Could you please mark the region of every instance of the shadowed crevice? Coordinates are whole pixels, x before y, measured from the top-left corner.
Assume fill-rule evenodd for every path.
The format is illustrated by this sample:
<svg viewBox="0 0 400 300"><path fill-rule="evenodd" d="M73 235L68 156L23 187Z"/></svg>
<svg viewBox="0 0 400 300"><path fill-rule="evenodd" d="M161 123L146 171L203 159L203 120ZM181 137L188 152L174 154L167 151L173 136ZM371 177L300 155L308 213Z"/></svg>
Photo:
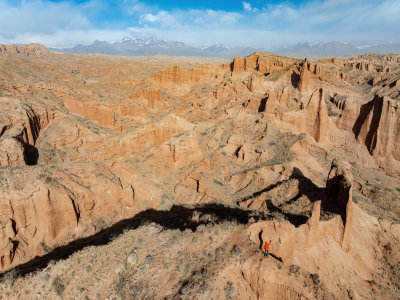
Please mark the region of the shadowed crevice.
<svg viewBox="0 0 400 300"><path fill-rule="evenodd" d="M2 130L0 132L0 137L2 137L5 132L11 127L10 125L6 125L4 126L3 126Z"/></svg>
<svg viewBox="0 0 400 300"><path fill-rule="evenodd" d="M294 71L292 71L291 78L291 82L293 87L296 88L298 87L298 84L300 80L300 75Z"/></svg>
<svg viewBox="0 0 400 300"><path fill-rule="evenodd" d="M258 110L258 112L265 112L267 102L268 98L268 96L266 97L261 99L260 104Z"/></svg>
<svg viewBox="0 0 400 300"><path fill-rule="evenodd" d="M24 148L24 158L26 165L37 165L37 164L39 157L39 153L37 148L29 144L23 142L22 144Z"/></svg>
<svg viewBox="0 0 400 300"><path fill-rule="evenodd" d="M27 115L30 125L31 132L33 140L33 143L35 143L39 135L41 128L40 124L40 120L39 118L31 108L28 114L28 112L27 111Z"/></svg>
<svg viewBox="0 0 400 300"><path fill-rule="evenodd" d="M261 230L258 235L259 241L259 249L262 250L263 244L262 233L263 235L263 230Z"/></svg>

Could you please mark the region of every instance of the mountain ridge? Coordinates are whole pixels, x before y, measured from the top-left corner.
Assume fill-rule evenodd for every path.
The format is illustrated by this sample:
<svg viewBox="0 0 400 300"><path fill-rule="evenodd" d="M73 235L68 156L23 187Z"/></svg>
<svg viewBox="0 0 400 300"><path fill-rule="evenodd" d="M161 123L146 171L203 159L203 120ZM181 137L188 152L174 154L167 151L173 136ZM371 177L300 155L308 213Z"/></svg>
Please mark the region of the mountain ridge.
<svg viewBox="0 0 400 300"><path fill-rule="evenodd" d="M313 44L306 42L280 47L261 48L245 47L227 47L221 43L217 43L201 47L197 47L178 41L171 41L167 39L161 39L154 37L125 37L118 41L110 42L97 40L89 45L78 44L70 48L50 48L50 50L76 54L83 54L96 53L125 56L151 56L155 55L186 56L212 57L231 58L237 56L246 56L256 52L269 52L281 55L325 56L333 56L356 55L371 53L384 54L389 53L400 52L400 44L394 44L390 43L377 45L370 45L356 46L351 44L336 41L324 43L317 43Z"/></svg>

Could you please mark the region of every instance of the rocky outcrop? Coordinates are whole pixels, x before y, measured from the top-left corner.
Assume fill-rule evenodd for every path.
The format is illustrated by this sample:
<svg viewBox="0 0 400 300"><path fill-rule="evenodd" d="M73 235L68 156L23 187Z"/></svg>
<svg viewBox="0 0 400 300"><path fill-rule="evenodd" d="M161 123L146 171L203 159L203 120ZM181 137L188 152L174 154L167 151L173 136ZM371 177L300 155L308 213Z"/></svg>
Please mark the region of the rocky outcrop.
<svg viewBox="0 0 400 300"><path fill-rule="evenodd" d="M325 80L325 73L321 65L322 64L317 63L315 64L310 64L309 68L312 73L318 78L323 81Z"/></svg>
<svg viewBox="0 0 400 300"><path fill-rule="evenodd" d="M161 94L159 90L151 89L146 89L130 96L129 99L131 99L134 101L136 101L144 99L147 101L147 107L151 109L155 109L155 105L159 105L162 104L163 98L162 100Z"/></svg>
<svg viewBox="0 0 400 300"><path fill-rule="evenodd" d="M121 183L113 172L105 165L82 166L77 165L64 168L58 172L54 169L46 167L27 173L20 169L0 169L2 195L0 199L1 214L0 219L0 269L3 271L13 266L27 262L37 256L42 256L56 247L82 237L91 235L120 220L133 214L135 205L135 194L132 186Z"/></svg>
<svg viewBox="0 0 400 300"><path fill-rule="evenodd" d="M83 102L75 99L71 97L64 96L63 98L68 109L72 113L77 114L87 119L94 121L100 125L106 127L114 127L116 124L116 119L115 114L117 110L116 108L108 104L100 104L96 102L92 101L87 101Z"/></svg>
<svg viewBox="0 0 400 300"><path fill-rule="evenodd" d="M390 68L388 65L379 63L374 63L367 61L363 60L359 61L359 60L354 59L352 60L344 61L343 64L344 67L349 68L356 70L372 72L386 73L390 72Z"/></svg>
<svg viewBox="0 0 400 300"><path fill-rule="evenodd" d="M354 204L352 200L353 182L353 178L350 172L350 166L345 162L341 162L335 159L332 164L331 169L328 175L326 187L326 192L328 199L328 201L332 201L334 205L338 207L342 215L344 225L344 229L342 243L342 249L346 252L348 252L350 248L351 237L353 225L353 208Z"/></svg>
<svg viewBox="0 0 400 300"><path fill-rule="evenodd" d="M0 166L11 166L32 165L37 163L38 156L38 152L35 146L41 130L47 126L54 115L41 106L34 106L12 98L0 98L0 102L3 109L0 119L0 128L2 128L0 136L0 146L2 150L0 154Z"/></svg>
<svg viewBox="0 0 400 300"><path fill-rule="evenodd" d="M123 103L110 104L108 103L101 103L89 100L85 101L81 101L67 95L60 95L70 112L77 114L85 118L93 121L104 127L112 128L116 131L122 132L126 130L124 126L121 126L121 122L125 121L129 124L130 120L134 123L138 120L147 120L147 114L149 109L153 110L154 109L162 110L164 106L164 103L159 90L151 89L146 89L137 93L130 95L127 102Z"/></svg>
<svg viewBox="0 0 400 300"><path fill-rule="evenodd" d="M1 53L20 54L30 56L40 56L49 53L49 52L46 47L41 44L33 43L32 44L22 45L0 45L0 55Z"/></svg>
<svg viewBox="0 0 400 300"><path fill-rule="evenodd" d="M307 59L306 59L301 69L299 82L297 87L300 92L304 92L308 90L309 88L310 80L312 75L311 74L308 68L308 64Z"/></svg>
<svg viewBox="0 0 400 300"><path fill-rule="evenodd" d="M353 129L356 138L364 143L371 155L378 157L385 157L392 156L395 160L400 160L400 108L399 103L386 97L376 96L373 100L361 106L359 114L354 124Z"/></svg>
<svg viewBox="0 0 400 300"><path fill-rule="evenodd" d="M161 86L167 86L172 85L177 86L185 84L191 84L198 83L204 80L208 80L216 75L217 69L215 66L208 65L204 65L199 68L188 70L184 70L176 66L166 69L157 73L150 78L155 83Z"/></svg>
<svg viewBox="0 0 400 300"><path fill-rule="evenodd" d="M320 63L326 64L337 65L335 66L339 65L339 59L337 57L333 57L335 58L325 59L319 60Z"/></svg>
<svg viewBox="0 0 400 300"><path fill-rule="evenodd" d="M300 73L300 77L298 82L297 87L300 92L305 92L310 89L310 84L312 80L317 78L322 81L325 80L325 75L323 70L320 64L319 63L313 64L309 63L306 58L302 65Z"/></svg>
<svg viewBox="0 0 400 300"><path fill-rule="evenodd" d="M318 273L320 279L336 276L355 279L355 281L347 280L343 281L344 290L328 281L324 281L331 294L320 297L327 300L333 294L337 297L349 299L348 290L354 290L353 295L364 297L370 297L368 285L364 283L366 278L372 278L375 269L379 264L374 258L377 249L376 233L374 228L379 227L377 220L361 211L352 200L352 191L353 181L346 163L335 160L329 173L326 188L326 193L329 200L345 209L345 221L340 217L336 216L328 220L320 219L321 209L327 206L320 200L313 202L312 215L307 223L296 228L287 222L281 222L274 220L254 223L248 226L247 232L249 240L255 245L261 249L265 241L272 240L270 255L277 262L282 262L282 269L290 265L289 273L297 273L296 277L301 277L301 272L306 271L313 274ZM265 280L269 283L275 283L275 276L266 276ZM352 275L355 270L363 274L363 278L356 278ZM368 247L369 243L374 243L374 247Z"/></svg>
<svg viewBox="0 0 400 300"><path fill-rule="evenodd" d="M371 101L363 104L359 102L352 101L346 97L335 96L331 100L340 112L335 121L338 128L351 132L359 143L365 146L366 152L361 156L368 160L374 160L379 166L392 173L397 174L400 164L400 154L398 149L400 148L399 129L399 102L386 96L380 96L376 95Z"/></svg>
<svg viewBox="0 0 400 300"><path fill-rule="evenodd" d="M2 150L0 154L0 166L22 166L27 164L26 160L25 159L24 151L25 151L22 143L17 140L16 138L5 138L0 140L0 146Z"/></svg>
<svg viewBox="0 0 400 300"><path fill-rule="evenodd" d="M119 153L125 153L134 154L148 147L152 147L157 146L169 140L175 136L193 129L193 124L192 124L181 118L172 117L161 121L154 124L150 124L132 132L128 132L119 138L117 143L113 145L115 156Z"/></svg>
<svg viewBox="0 0 400 300"><path fill-rule="evenodd" d="M326 105L324 98L324 93L323 89L314 91L314 92L311 96L309 101L306 107L298 111L284 112L286 113L275 112L274 115L278 120L286 124L290 124L295 132L303 133L307 133L311 135L317 142L322 142L326 137L329 131L330 126L330 122Z"/></svg>
<svg viewBox="0 0 400 300"><path fill-rule="evenodd" d="M268 74L288 67L293 64L294 60L286 59L270 53L259 53L257 52L247 57L235 57L232 64L232 70L234 74L249 71L257 71L263 74Z"/></svg>

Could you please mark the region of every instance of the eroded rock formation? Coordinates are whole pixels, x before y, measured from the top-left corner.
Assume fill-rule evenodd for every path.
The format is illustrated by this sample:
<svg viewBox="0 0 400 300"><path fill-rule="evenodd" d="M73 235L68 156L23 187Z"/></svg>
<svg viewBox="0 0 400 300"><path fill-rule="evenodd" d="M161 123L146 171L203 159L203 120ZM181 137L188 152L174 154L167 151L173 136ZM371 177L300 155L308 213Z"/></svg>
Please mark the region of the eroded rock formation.
<svg viewBox="0 0 400 300"><path fill-rule="evenodd" d="M1 126L0 143L2 151L0 154L0 166L13 166L32 165L37 163L37 155L36 142L39 136L40 131L45 128L54 117L53 113L50 113L46 108L36 105L31 105L15 99L2 97L4 98L0 98L0 103L3 110L0 118Z"/></svg>
<svg viewBox="0 0 400 300"><path fill-rule="evenodd" d="M400 115L399 102L391 99L385 96L376 96L374 99L360 107L360 113L353 127L353 131L356 138L364 143L371 154L378 157L386 157L390 156L399 161L400 159Z"/></svg>
<svg viewBox="0 0 400 300"><path fill-rule="evenodd" d="M13 298L23 298L27 289L33 289L51 267L43 269L51 260L55 260L54 279L68 277L61 292L53 283L39 292L45 297L54 298L57 292L66 298L82 297L81 282L91 281L94 274L102 274L84 293L89 297L125 299L130 298L247 298L274 297L278 299L335 299L397 298L400 274L395 271L398 265L400 236L399 121L399 57L370 55L341 60L333 59L310 62L259 52L245 58L236 57L231 63L157 58L124 58L70 55L51 53L30 58L18 54L19 53L0 54L0 273L18 266L22 275L36 270L35 274L17 278L12 289L0 283L1 295L6 294ZM270 258L263 258L261 247L270 238L272 242ZM81 272L68 273L79 266Z"/></svg>
<svg viewBox="0 0 400 300"><path fill-rule="evenodd" d="M350 172L350 168L347 163L341 162L335 160L332 165L331 169L328 175L326 190L328 200L333 201L334 205L338 207L342 216L344 227L343 237L342 244L342 248L345 252L349 251L350 244L351 240L351 235L352 231L354 214L353 207L354 205L352 200L353 180L352 176Z"/></svg>

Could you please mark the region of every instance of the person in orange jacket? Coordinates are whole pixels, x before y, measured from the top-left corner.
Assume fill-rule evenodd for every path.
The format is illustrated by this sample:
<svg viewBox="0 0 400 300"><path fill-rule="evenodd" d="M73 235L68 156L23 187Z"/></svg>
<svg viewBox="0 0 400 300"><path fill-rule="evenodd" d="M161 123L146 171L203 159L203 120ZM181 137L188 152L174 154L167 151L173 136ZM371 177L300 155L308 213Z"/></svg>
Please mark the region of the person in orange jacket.
<svg viewBox="0 0 400 300"><path fill-rule="evenodd" d="M268 241L270 242L265 242L264 247L264 256L267 256L268 258L269 252L269 247L271 243L271 240Z"/></svg>

